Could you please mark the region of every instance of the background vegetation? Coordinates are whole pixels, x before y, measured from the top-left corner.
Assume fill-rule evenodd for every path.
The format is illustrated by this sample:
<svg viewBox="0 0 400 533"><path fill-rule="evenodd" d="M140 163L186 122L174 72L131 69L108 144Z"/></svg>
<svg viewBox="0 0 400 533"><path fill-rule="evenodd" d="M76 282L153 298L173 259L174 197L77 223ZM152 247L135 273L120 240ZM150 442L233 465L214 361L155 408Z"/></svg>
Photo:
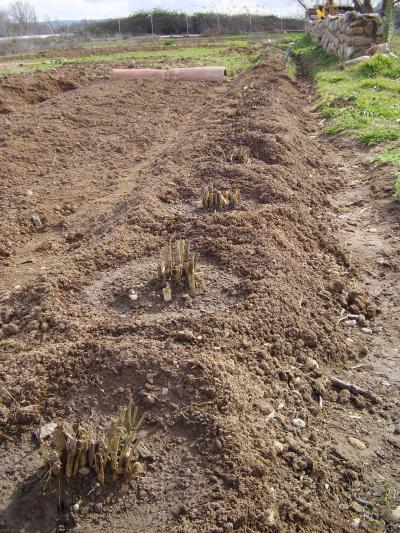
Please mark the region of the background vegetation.
<svg viewBox="0 0 400 533"><path fill-rule="evenodd" d="M288 18L281 19L272 15L258 15L247 13L232 15L207 12L194 14L189 16L182 12L154 10L134 14L126 18L94 22L88 25L88 31L95 35L114 34L118 33L136 35L152 34L152 33L164 35L175 34L206 34L229 33L279 31L283 28L288 31L293 30L301 31L304 27L304 19Z"/></svg>

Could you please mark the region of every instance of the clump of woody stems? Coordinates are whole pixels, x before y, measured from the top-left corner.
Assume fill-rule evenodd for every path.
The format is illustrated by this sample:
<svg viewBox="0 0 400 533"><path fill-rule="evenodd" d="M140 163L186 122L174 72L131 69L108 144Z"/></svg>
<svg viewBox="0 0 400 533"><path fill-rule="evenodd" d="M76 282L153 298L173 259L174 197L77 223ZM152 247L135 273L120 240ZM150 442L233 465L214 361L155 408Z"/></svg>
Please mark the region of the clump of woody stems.
<svg viewBox="0 0 400 533"><path fill-rule="evenodd" d="M214 209L221 210L226 208L229 209L234 209L238 207L240 199L240 194L238 190L230 191L232 190L222 191L214 188L212 184L206 187L203 194L203 207L206 209Z"/></svg>
<svg viewBox="0 0 400 533"><path fill-rule="evenodd" d="M68 430L63 424L59 424L51 434L49 442L44 442L41 447L41 452L45 462L46 471L44 476L46 483L52 477L64 476L68 479L81 475L87 475L91 472L95 473L100 484L104 484L108 473L114 482L121 476L128 481L137 478L143 471L142 464L138 462L138 456L137 449L138 445L137 432L143 420L143 416L139 417L138 410L130 400L127 407L121 410L120 414L111 422L109 428L104 433L100 433L94 436L94 431L81 425L74 425L72 430Z"/></svg>
<svg viewBox="0 0 400 533"><path fill-rule="evenodd" d="M164 283L163 294L165 302L171 301L173 288L178 288L184 283L189 293L193 295L196 289L196 268L199 257L198 252L192 252L190 242L182 239L176 241L173 246L170 242L164 253L164 258L162 263L158 265L157 273L159 279Z"/></svg>

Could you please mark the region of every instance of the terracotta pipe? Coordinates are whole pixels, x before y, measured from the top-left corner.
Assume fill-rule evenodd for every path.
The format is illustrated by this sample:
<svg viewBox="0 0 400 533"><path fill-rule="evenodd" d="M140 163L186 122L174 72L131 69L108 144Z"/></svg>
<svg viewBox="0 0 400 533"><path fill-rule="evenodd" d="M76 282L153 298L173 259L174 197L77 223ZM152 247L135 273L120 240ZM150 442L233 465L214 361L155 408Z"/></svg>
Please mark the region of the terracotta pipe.
<svg viewBox="0 0 400 533"><path fill-rule="evenodd" d="M206 81L218 83L223 83L224 79L227 74L227 71L225 67L195 67L191 68L184 68L172 69L167 71L167 79L175 80L180 81Z"/></svg>
<svg viewBox="0 0 400 533"><path fill-rule="evenodd" d="M160 79L178 81L205 81L218 83L222 83L227 73L226 67L191 67L193 68L163 69L114 69L111 76L113 80L124 79Z"/></svg>

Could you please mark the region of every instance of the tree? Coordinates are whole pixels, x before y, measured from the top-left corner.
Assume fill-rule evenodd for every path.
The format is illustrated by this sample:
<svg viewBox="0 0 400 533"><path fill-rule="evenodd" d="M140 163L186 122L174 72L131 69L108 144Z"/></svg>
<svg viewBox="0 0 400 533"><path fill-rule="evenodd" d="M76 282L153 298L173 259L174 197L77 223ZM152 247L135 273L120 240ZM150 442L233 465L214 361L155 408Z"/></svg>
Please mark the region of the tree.
<svg viewBox="0 0 400 533"><path fill-rule="evenodd" d="M8 14L10 19L18 28L20 34L27 34L31 26L35 24L37 20L35 11L34 6L27 1L17 0L9 5L8 10Z"/></svg>
<svg viewBox="0 0 400 533"><path fill-rule="evenodd" d="M4 10L0 10L0 37L4 37L7 36L8 32L8 16L6 11Z"/></svg>
<svg viewBox="0 0 400 533"><path fill-rule="evenodd" d="M372 1L370 0L353 0L353 7L357 10L364 13L371 13L373 10L372 5ZM295 0L297 4L305 10L307 10L307 4L305 0ZM383 4L390 3L390 1L391 1L392 5L395 4L399 4L400 0L394 0L389 0L389 2L383 0ZM321 4L325 4L323 0L321 0Z"/></svg>
<svg viewBox="0 0 400 533"><path fill-rule="evenodd" d="M393 35L395 26L395 7L400 5L400 0L383 0L382 5L382 12L384 16L385 31L386 41L390 41Z"/></svg>

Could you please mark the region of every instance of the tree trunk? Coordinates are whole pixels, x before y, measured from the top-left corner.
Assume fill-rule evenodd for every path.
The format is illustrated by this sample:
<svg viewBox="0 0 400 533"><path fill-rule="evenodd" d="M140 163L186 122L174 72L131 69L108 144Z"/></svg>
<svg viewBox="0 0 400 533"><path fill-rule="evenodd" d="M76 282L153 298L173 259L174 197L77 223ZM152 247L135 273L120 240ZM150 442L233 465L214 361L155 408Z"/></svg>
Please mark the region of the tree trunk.
<svg viewBox="0 0 400 533"><path fill-rule="evenodd" d="M395 23L395 13L394 4L395 4L394 0L383 0L383 11L385 30L385 37L387 42L389 42L393 36Z"/></svg>

